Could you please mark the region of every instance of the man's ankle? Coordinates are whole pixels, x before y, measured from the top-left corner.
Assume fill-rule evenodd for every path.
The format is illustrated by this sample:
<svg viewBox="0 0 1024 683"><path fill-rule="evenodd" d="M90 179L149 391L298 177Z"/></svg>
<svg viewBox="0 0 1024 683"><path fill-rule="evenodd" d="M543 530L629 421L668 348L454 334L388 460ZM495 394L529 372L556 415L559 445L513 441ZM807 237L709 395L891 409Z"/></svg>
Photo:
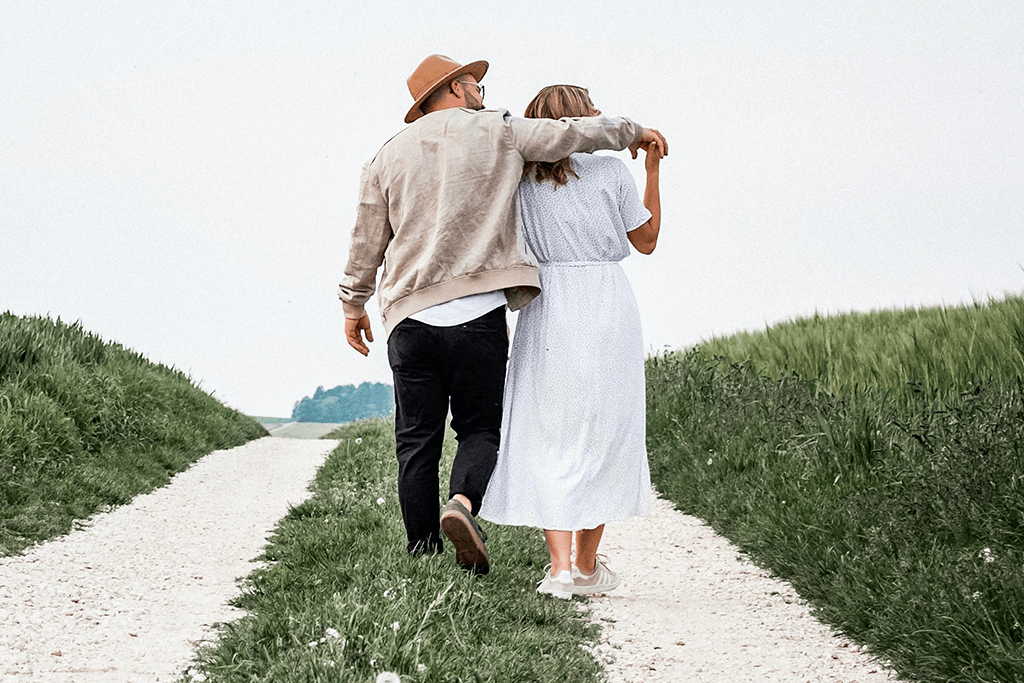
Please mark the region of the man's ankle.
<svg viewBox="0 0 1024 683"><path fill-rule="evenodd" d="M473 513L472 505L471 501L467 497L462 494L456 494L451 497L451 500L457 501L465 507L468 512Z"/></svg>

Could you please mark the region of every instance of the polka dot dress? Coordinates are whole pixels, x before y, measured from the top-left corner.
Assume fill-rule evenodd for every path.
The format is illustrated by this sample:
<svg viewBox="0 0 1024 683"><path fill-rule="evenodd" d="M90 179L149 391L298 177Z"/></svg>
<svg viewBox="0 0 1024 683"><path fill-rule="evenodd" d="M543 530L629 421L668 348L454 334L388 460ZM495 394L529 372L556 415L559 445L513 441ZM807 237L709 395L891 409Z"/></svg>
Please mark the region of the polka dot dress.
<svg viewBox="0 0 1024 683"><path fill-rule="evenodd" d="M635 182L625 165L614 157L574 154L571 159L579 177L556 189L551 183L522 182L518 190L525 237L540 262L541 295L519 313L505 388L501 446L497 464L479 514L492 522L557 530L589 529L609 521L649 514L651 503L650 481L645 444L645 395L642 334L638 309L629 283L619 263L631 250L625 233L644 224L651 217L639 198Z"/></svg>

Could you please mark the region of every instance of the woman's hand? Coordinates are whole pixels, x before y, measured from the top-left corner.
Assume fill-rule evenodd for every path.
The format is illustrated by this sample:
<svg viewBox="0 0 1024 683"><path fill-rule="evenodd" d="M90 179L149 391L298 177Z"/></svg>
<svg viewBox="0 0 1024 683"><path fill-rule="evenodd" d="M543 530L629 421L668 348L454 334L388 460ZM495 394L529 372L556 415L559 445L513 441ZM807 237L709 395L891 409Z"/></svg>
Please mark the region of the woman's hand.
<svg viewBox="0 0 1024 683"><path fill-rule="evenodd" d="M664 155L660 153L660 151L658 147L652 144L645 150L646 154L645 161L645 168L648 175L658 173L661 159Z"/></svg>

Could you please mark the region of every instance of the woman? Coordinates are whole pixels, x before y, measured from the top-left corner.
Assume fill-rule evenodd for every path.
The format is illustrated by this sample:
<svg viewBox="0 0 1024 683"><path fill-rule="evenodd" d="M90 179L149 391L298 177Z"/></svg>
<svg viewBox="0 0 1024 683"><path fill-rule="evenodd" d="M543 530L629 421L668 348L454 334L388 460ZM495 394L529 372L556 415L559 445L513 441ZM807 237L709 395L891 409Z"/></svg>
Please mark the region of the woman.
<svg viewBox="0 0 1024 683"><path fill-rule="evenodd" d="M619 578L596 553L606 522L650 513L651 495L645 440L645 395L642 336L638 309L628 281L618 262L629 254L629 243L646 255L655 249L660 228L659 167L662 149L651 144L646 157L647 181L643 204L627 167L615 157L577 154L554 163L528 162L518 191L525 237L540 262L541 295L519 314L506 383L498 462L482 504L480 516L495 523L542 527L552 563L537 591L562 597L608 591L620 585ZM542 89L526 109L526 118L557 118L599 115L585 88L556 84ZM575 563L572 559L573 531L576 538Z"/></svg>

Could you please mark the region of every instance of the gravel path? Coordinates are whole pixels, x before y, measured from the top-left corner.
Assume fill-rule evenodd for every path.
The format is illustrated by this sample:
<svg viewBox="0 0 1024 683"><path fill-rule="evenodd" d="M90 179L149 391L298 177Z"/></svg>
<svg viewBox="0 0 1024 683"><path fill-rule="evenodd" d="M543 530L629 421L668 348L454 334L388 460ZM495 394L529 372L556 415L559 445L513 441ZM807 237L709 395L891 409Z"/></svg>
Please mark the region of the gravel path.
<svg viewBox="0 0 1024 683"><path fill-rule="evenodd" d="M93 518L88 526L34 548L22 556L0 559L0 680L6 682L131 683L175 680L192 658L196 643L211 636L211 624L232 619L240 612L225 605L239 591L235 579L248 575L270 532L289 508L308 497L307 484L337 441L305 441L267 437L230 450L214 452L174 478L168 486L138 497L130 504Z"/></svg>
<svg viewBox="0 0 1024 683"><path fill-rule="evenodd" d="M308 497L307 484L336 442L267 437L228 451L215 451L161 489L95 518L86 526L17 557L0 559L0 680L90 683L174 681L192 659L196 644L212 635L211 625L239 615L225 603L238 593L237 579L249 573L270 532L289 507ZM594 654L606 662L610 681L730 681L817 681L868 682L894 680L882 666L814 620L792 589L741 559L736 550L699 520L677 513L668 502L657 498L651 517L608 525L602 549L624 580L619 590L590 600L590 616L603 626L603 637Z"/></svg>
<svg viewBox="0 0 1024 683"><path fill-rule="evenodd" d="M896 680L882 665L814 619L792 587L743 559L730 543L696 518L677 512L669 501L657 497L651 516L607 525L600 550L624 581L616 591L590 599L591 618L602 625L602 640L594 654L603 659L611 682L785 682L869 683Z"/></svg>

